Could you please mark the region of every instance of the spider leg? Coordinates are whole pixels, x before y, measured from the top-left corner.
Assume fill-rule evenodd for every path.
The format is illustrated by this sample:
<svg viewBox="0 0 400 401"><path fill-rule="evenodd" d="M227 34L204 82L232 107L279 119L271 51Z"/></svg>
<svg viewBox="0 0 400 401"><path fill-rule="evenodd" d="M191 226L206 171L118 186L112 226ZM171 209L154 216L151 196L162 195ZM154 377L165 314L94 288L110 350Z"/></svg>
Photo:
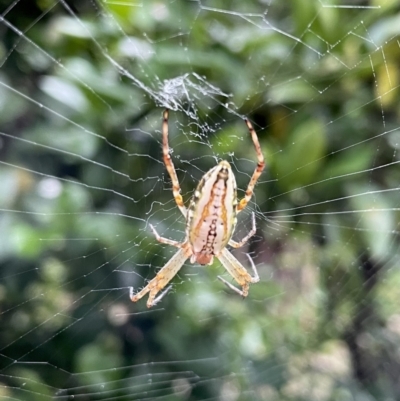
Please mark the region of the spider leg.
<svg viewBox="0 0 400 401"><path fill-rule="evenodd" d="M265 161L257 135L252 125L248 119L245 119L250 134L252 138L257 155L258 162L247 188L245 194L244 198L240 201L237 207L237 214L244 209L250 200L254 191L254 187L262 172L265 166Z"/></svg>
<svg viewBox="0 0 400 401"><path fill-rule="evenodd" d="M161 292L161 294L156 297L153 302L152 306L154 306L161 301L162 298L171 290L172 286L173 285L169 285L166 289Z"/></svg>
<svg viewBox="0 0 400 401"><path fill-rule="evenodd" d="M133 292L133 287L130 287L130 298L132 302L136 302L148 293L150 293L147 303L147 307L149 308L153 306L166 294L165 290L160 296L156 298L157 293L163 289L169 282L178 272L184 263L189 257L191 252L190 248L186 246L178 250L172 257L156 275L147 285L147 286L137 293L135 295Z"/></svg>
<svg viewBox="0 0 400 401"><path fill-rule="evenodd" d="M187 210L184 205L182 196L180 193L181 190L178 178L171 158L169 145L168 142L168 120L169 112L167 108L163 114L163 122L162 127L163 143L162 147L163 153L163 160L172 182L172 189L174 198L177 205L182 213L186 217L187 215Z"/></svg>
<svg viewBox="0 0 400 401"><path fill-rule="evenodd" d="M254 276L251 276L239 261L225 248L224 248L218 258L222 264L225 268L237 282L242 288L242 290L235 287L220 276L217 277L228 286L243 297L245 297L248 295L249 285L251 283L257 283L260 279L254 263L248 254L248 257L251 263Z"/></svg>
<svg viewBox="0 0 400 401"><path fill-rule="evenodd" d="M231 239L228 244L234 248L239 248L243 246L256 232L255 214L252 211L252 228L250 232L239 242L237 242Z"/></svg>
<svg viewBox="0 0 400 401"><path fill-rule="evenodd" d="M170 245L175 247L180 248L182 247L182 243L181 242L165 238L159 235L154 226L150 224L150 228L151 228L158 242L159 241L161 243Z"/></svg>
<svg viewBox="0 0 400 401"><path fill-rule="evenodd" d="M240 295L240 296L244 297L248 296L246 295L248 294L244 295L244 292L233 285L226 280L222 277L221 276L217 276L217 278L221 281L228 287Z"/></svg>

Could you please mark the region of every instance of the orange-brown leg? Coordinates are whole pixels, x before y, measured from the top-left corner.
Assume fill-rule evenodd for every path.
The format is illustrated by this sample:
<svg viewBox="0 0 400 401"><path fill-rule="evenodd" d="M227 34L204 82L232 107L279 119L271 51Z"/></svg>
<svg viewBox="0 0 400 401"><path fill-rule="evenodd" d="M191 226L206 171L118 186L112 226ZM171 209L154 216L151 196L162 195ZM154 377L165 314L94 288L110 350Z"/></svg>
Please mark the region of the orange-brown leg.
<svg viewBox="0 0 400 401"><path fill-rule="evenodd" d="M237 207L237 211L238 213L244 209L250 200L253 194L255 185L265 167L265 161L257 135L250 121L246 119L245 121L249 130L249 132L252 138L257 155L258 162L255 170L253 174L246 190L244 198L240 201Z"/></svg>
<svg viewBox="0 0 400 401"><path fill-rule="evenodd" d="M163 143L162 147L163 151L163 157L164 163L170 176L172 183L172 187L173 195L175 199L177 205L181 211L185 218L187 214L187 210L184 205L182 196L180 193L181 190L178 178L171 158L169 145L168 140L168 120L169 112L167 108L163 114L163 122L162 127Z"/></svg>

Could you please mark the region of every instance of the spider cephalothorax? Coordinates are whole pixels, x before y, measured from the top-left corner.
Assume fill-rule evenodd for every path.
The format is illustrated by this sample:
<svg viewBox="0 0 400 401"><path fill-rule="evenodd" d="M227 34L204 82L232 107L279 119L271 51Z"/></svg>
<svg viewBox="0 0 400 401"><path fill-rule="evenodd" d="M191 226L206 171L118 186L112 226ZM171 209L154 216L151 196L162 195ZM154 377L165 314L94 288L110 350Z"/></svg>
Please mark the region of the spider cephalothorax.
<svg viewBox="0 0 400 401"><path fill-rule="evenodd" d="M177 273L189 257L192 264L196 262L202 265L212 264L214 256L218 258L222 264L243 289L239 290L221 277L218 278L245 298L248 294L249 284L258 282L259 278L251 258L249 258L254 272L253 278L237 259L226 249L227 245L237 248L243 246L256 232L254 213L252 217L252 229L242 241L236 242L231 239L236 225L236 215L245 208L252 196L255 185L265 166L264 159L257 136L250 122L245 120L252 138L257 154L258 163L243 198L239 203L237 199L236 181L230 165L227 161L222 161L203 176L193 196L188 209L184 205L176 172L171 159L168 141L168 110L164 110L163 119L163 159L172 181L172 188L175 201L186 219L186 239L182 242L175 241L160 236L152 225L151 227L158 241L179 248L177 252L148 284L148 285L135 295L130 287L131 301L136 302L150 291L147 307L155 305L163 296L164 292L156 298L157 293L162 290Z"/></svg>

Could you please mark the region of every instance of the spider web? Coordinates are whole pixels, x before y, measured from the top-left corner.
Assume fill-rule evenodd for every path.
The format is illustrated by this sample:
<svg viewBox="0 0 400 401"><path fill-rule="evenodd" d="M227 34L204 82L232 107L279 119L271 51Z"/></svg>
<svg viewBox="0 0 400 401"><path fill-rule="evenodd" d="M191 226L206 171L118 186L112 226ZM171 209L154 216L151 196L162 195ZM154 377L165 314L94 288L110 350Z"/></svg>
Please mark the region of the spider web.
<svg viewBox="0 0 400 401"><path fill-rule="evenodd" d="M313 400L398 399L400 325L398 252L399 104L400 11L396 1L221 2L147 1L17 1L1 3L0 128L0 400ZM161 115L166 106L171 110L169 124L172 156L186 203L203 174L224 158L231 163L242 198L256 164L256 155L243 118L249 116L257 131L267 163L249 206L240 215L234 239L242 239L251 227L251 211L256 215L257 233L248 244L232 253L247 267L249 254L258 268L261 282L251 286L249 297L243 300L217 280L218 274L231 281L219 262L205 269L187 262L173 281L173 287L157 306L147 310L144 298L134 305L129 299L129 287L142 288L177 250L156 242L148 224L154 224L161 235L181 241L185 234L185 222L172 197L171 182L161 158Z"/></svg>

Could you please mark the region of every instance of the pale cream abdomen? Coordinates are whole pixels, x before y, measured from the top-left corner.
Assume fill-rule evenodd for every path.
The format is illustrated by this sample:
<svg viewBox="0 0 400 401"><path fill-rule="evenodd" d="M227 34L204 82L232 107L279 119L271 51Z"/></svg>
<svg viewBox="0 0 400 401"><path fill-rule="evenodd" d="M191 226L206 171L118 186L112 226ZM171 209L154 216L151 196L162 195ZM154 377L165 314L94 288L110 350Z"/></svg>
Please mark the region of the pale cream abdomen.
<svg viewBox="0 0 400 401"><path fill-rule="evenodd" d="M189 208L188 215L187 233L193 251L192 262L197 262L201 264L211 264L214 256L218 256L231 238L236 221L236 182L230 166L228 162L223 161L204 175L195 192Z"/></svg>

